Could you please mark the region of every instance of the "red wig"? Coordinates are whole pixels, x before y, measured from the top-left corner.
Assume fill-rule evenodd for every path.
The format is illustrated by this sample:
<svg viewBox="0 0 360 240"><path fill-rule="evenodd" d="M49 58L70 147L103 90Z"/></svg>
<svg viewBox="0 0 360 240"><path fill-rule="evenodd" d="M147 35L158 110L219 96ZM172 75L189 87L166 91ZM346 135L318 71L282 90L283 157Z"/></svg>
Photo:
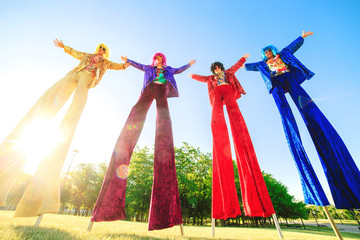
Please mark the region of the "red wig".
<svg viewBox="0 0 360 240"><path fill-rule="evenodd" d="M161 56L163 58L162 65L167 66L166 62L166 58L165 55L159 52L158 52L154 54L152 58L152 62L151 67L154 67L152 66L157 65L157 61L156 58L157 56Z"/></svg>

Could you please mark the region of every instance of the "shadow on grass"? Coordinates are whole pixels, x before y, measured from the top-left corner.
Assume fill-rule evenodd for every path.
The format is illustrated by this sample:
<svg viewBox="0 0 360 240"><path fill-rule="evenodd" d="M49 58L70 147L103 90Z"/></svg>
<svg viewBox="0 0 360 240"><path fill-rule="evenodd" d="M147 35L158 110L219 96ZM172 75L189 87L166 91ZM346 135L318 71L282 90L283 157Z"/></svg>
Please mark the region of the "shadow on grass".
<svg viewBox="0 0 360 240"><path fill-rule="evenodd" d="M105 236L111 239L117 239L142 240L162 240L166 239L164 236L159 238L157 237L144 236L140 236L133 234L124 234L120 233L122 234L108 234ZM185 235L184 237L179 236L177 237L171 237L171 239L194 240L214 239L210 237L206 238L202 237L190 237ZM223 238L223 240L227 240L225 239Z"/></svg>
<svg viewBox="0 0 360 240"><path fill-rule="evenodd" d="M70 239L79 240L81 239L77 237L76 236L71 234L68 232L58 229L54 228L49 228L30 226L18 226L14 227L14 229L17 233L20 238L21 236L21 239L41 240L45 239L58 240L66 240Z"/></svg>
<svg viewBox="0 0 360 240"><path fill-rule="evenodd" d="M140 236L133 234L126 234L121 233L117 234L108 234L105 236L111 239L121 239L138 240L163 240L163 238L150 237L144 236Z"/></svg>
<svg viewBox="0 0 360 240"><path fill-rule="evenodd" d="M312 227L308 228L308 226L306 230L302 229L298 229L282 228L283 232L287 232L287 231L291 232L306 233L310 234L323 236L327 236L331 237L336 238L336 236L333 230L333 229L325 227ZM360 235L360 234L356 233L344 232L340 232L340 233L342 236L343 237L354 239L359 239Z"/></svg>

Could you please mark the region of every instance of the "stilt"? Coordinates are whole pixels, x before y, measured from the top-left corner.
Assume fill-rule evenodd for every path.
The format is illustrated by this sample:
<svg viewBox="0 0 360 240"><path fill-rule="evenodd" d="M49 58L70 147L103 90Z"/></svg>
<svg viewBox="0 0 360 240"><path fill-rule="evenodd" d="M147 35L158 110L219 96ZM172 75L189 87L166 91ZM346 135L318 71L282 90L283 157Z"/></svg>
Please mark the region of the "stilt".
<svg viewBox="0 0 360 240"><path fill-rule="evenodd" d="M339 240L343 240L342 236L339 231L329 211L326 206L323 206L323 208L329 220L334 232L335 232L336 235Z"/></svg>
<svg viewBox="0 0 360 240"><path fill-rule="evenodd" d="M91 220L88 226L87 232L90 232L92 228L94 222L92 221Z"/></svg>
<svg viewBox="0 0 360 240"><path fill-rule="evenodd" d="M216 219L212 218L212 237L215 237L215 220Z"/></svg>
<svg viewBox="0 0 360 240"><path fill-rule="evenodd" d="M184 237L184 233L183 224L180 224L181 237Z"/></svg>
<svg viewBox="0 0 360 240"><path fill-rule="evenodd" d="M38 227L42 219L43 215L42 213L41 215L39 215L37 220L35 224L35 227Z"/></svg>
<svg viewBox="0 0 360 240"><path fill-rule="evenodd" d="M279 223L275 213L273 214L272 215L273 219L277 230L279 235L280 239L284 239Z"/></svg>

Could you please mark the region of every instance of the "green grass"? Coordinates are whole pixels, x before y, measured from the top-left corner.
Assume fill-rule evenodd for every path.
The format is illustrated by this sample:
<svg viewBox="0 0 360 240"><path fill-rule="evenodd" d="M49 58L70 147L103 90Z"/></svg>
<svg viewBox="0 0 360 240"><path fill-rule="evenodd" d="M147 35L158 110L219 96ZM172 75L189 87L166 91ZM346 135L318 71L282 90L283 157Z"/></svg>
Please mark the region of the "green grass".
<svg viewBox="0 0 360 240"><path fill-rule="evenodd" d="M49 239L53 240L62 239L88 240L102 239L132 239L136 240L161 239L211 239L211 226L184 226L185 237L181 238L180 231L180 227L176 226L168 229L156 231L147 231L148 224L142 223L125 221L105 222L94 223L92 230L89 234L87 229L90 219L89 217L78 217L66 215L50 214L45 214L39 227L34 227L37 217L25 218L12 218L13 212L9 211L0 211L0 239L8 240L27 239ZM279 238L277 231L273 228L255 228L223 227L216 227L216 235L214 239L257 239L261 240L266 239L274 240ZM336 239L334 232L330 229L321 228L293 229L282 229L285 239L294 239L327 240ZM342 232L343 239L360 239L360 234Z"/></svg>

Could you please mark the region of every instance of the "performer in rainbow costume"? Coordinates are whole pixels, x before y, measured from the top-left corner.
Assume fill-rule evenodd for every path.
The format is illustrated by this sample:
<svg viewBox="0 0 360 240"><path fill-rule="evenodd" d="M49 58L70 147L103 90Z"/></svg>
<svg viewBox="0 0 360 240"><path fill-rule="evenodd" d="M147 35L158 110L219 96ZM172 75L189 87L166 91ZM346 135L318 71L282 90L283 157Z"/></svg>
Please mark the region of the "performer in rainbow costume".
<svg viewBox="0 0 360 240"><path fill-rule="evenodd" d="M293 55L302 45L306 37L313 34L312 32L303 32L303 34L279 52L276 47L269 45L262 49L262 61L254 63L248 63L244 65L247 71L260 71L266 85L268 91L272 95L279 110L288 144L300 175L304 195L305 203L323 206L330 205L313 169L302 144L300 134L291 109L285 97L285 93L289 93L297 107L307 127L311 137L314 143L327 178L336 208L343 209L360 208L360 175L359 170L341 138L333 127L314 102L301 86L304 81L313 77L314 73L307 68Z"/></svg>

